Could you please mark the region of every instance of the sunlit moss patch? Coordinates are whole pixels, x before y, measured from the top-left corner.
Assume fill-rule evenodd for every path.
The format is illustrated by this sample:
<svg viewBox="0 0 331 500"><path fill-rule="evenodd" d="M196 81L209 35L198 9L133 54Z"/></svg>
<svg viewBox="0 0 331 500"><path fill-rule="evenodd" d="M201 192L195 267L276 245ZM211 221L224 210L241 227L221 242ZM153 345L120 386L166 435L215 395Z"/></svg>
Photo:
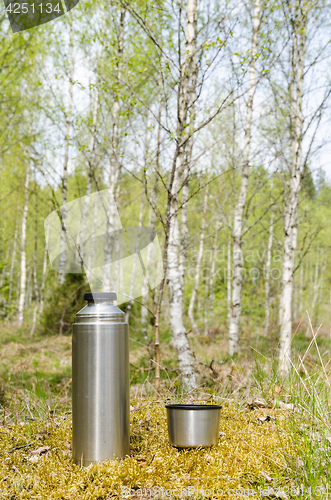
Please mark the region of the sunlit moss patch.
<svg viewBox="0 0 331 500"><path fill-rule="evenodd" d="M282 427L283 415L282 411L269 409L251 411L237 405L223 406L220 427L220 437L218 445L210 448L180 450L171 446L168 439L164 404L156 401L135 403L135 409L131 413L131 456L118 462L112 460L82 468L72 463L71 454L71 414L65 414L45 422L24 422L8 427L2 425L0 437L1 465L0 476L0 498L45 500L50 499L76 500L122 498L130 494L131 498L148 498L152 495L176 498L205 498L214 487L214 498L247 498L248 489L250 498L261 498L261 491L271 483L276 487L286 472L285 452L291 455L291 443ZM11 451L14 447L27 446ZM267 419L259 418L269 415Z"/></svg>

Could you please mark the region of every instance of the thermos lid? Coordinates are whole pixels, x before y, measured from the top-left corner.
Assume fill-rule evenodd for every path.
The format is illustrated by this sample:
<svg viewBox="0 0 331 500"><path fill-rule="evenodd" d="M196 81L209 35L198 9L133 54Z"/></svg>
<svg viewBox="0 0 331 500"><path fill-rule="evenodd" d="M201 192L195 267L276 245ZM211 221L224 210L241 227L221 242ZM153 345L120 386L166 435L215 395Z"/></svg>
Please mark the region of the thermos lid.
<svg viewBox="0 0 331 500"><path fill-rule="evenodd" d="M84 296L84 300L89 301L112 301L117 299L117 297L116 293L112 292L86 292Z"/></svg>

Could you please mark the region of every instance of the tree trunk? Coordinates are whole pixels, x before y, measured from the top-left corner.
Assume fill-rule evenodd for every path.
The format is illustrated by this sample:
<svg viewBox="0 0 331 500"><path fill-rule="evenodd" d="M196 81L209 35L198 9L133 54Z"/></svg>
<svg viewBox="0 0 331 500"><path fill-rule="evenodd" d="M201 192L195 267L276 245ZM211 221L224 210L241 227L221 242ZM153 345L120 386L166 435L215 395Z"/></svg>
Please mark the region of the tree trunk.
<svg viewBox="0 0 331 500"><path fill-rule="evenodd" d="M267 253L267 257L265 277L265 320L264 331L267 336L269 331L270 317L270 281L271 259L273 239L273 223L274 215L272 211L270 220L269 235Z"/></svg>
<svg viewBox="0 0 331 500"><path fill-rule="evenodd" d="M18 235L18 225L16 222L16 225L14 239L11 264L9 282L9 291L8 302L8 306L10 306L12 297L13 277L15 264L16 258L17 243Z"/></svg>
<svg viewBox="0 0 331 500"><path fill-rule="evenodd" d="M22 220L21 237L21 265L20 288L20 292L18 308L18 325L22 326L24 318L24 310L26 291L26 239L27 223L29 203L29 192L30 170L30 160L29 158L27 166L25 182L25 187L24 204Z"/></svg>
<svg viewBox="0 0 331 500"><path fill-rule="evenodd" d="M187 120L189 105L191 101L190 91L192 87L190 81L192 77L194 64L193 60L196 56L195 48L197 32L197 5L196 0L188 0L186 10L186 20L185 33L186 43L184 60L180 70L179 94L178 99L177 146L175 153L173 179L168 213L167 214L169 225L168 247L168 281L170 304L170 323L173 336L173 343L176 349L183 387L188 390L194 389L197 385L193 358L187 337L183 319L183 284L178 253L181 243L177 217L178 203L178 197L183 176L186 145L183 141L183 137Z"/></svg>
<svg viewBox="0 0 331 500"><path fill-rule="evenodd" d="M138 224L139 228L138 233L134 256L133 257L133 261L131 274L130 289L129 294L131 298L133 296L135 277L136 279L136 271L137 261L140 243L141 235L141 229L143 221L144 198L144 190L141 195L141 199ZM126 323L129 323L130 314L132 306L132 301L129 301L127 304L125 319Z"/></svg>
<svg viewBox="0 0 331 500"><path fill-rule="evenodd" d="M294 265L295 252L297 241L297 222L299 195L301 184L302 129L303 128L302 107L304 72L304 58L306 42L306 35L305 31L307 20L307 14L301 11L301 0L296 0L295 13L291 68L290 95L290 125L292 156L291 160L290 183L290 191L284 219L284 252L282 282L282 295L281 299L282 315L282 324L280 333L279 352L279 371L284 376L288 374L291 365L290 363L292 323L292 300Z"/></svg>
<svg viewBox="0 0 331 500"><path fill-rule="evenodd" d="M87 264L84 262L85 254L85 241L86 225L91 192L94 174L95 147L96 139L97 123L100 92L100 75L97 74L93 108L91 137L88 160L88 174L85 197L82 216L81 231L77 245L82 267ZM105 16L105 10L103 10L103 26L101 35L102 39L99 45L98 50L96 66L97 71L99 71L99 65L102 58L104 43L103 37L104 37L106 17Z"/></svg>
<svg viewBox="0 0 331 500"><path fill-rule="evenodd" d="M66 230L67 208L66 206L67 202L67 190L68 168L69 155L70 131L72 116L73 85L74 69L73 43L72 38L72 26L70 23L69 56L69 65L70 65L68 101L68 107L65 116L65 123L66 127L65 132L64 157L62 180L62 211L61 209L62 218L61 222L62 226L60 248L59 272L58 274L59 284L63 284L65 280L65 272L67 259L66 250L67 241Z"/></svg>
<svg viewBox="0 0 331 500"><path fill-rule="evenodd" d="M41 291L40 295L41 297L40 301L39 314L42 314L44 308L45 288L45 284L47 276L48 259L48 255L47 251L49 238L49 225L48 225L46 230L45 239L44 259L43 260L43 271L42 278Z"/></svg>
<svg viewBox="0 0 331 500"><path fill-rule="evenodd" d="M142 333L145 340L147 340L147 327L148 311L144 304L141 308L141 319ZM156 218L154 210L150 206L149 214L148 227L155 231L155 226ZM151 241L148 247L147 258L147 263L146 267L148 268L150 264L153 253L153 241ZM156 207L158 195L157 190L158 180L158 176L156 176L153 193L153 203ZM142 290L142 295L147 301L148 295L147 297L148 291L148 284L147 277L145 276L143 285ZM154 310L154 303L153 308Z"/></svg>
<svg viewBox="0 0 331 500"><path fill-rule="evenodd" d="M299 313L301 316L303 309L303 263L301 263L300 270L300 281L299 298Z"/></svg>
<svg viewBox="0 0 331 500"><path fill-rule="evenodd" d="M212 320L214 315L213 314L214 299L215 297L214 280L216 267L217 247L217 244L218 230L216 230L214 236L213 247L212 258L210 274L209 283L209 316L210 320Z"/></svg>
<svg viewBox="0 0 331 500"><path fill-rule="evenodd" d="M239 323L241 311L242 267L243 269L242 244L243 214L247 196L249 169L249 158L251 142L251 132L254 94L256 89L256 59L258 43L258 36L260 25L260 0L255 0L254 5L254 19L251 50L252 56L251 66L250 70L248 100L246 114L244 148L243 152L240 193L235 209L233 228L233 272L232 295L231 312L229 328L229 354L231 357L238 352L239 346Z"/></svg>
<svg viewBox="0 0 331 500"><path fill-rule="evenodd" d="M199 329L195 321L194 316L194 306L198 290L200 279L200 272L201 264L203 256L204 243L206 220L206 215L208 202L209 188L209 177L207 185L205 189L205 193L203 209L203 213L201 227L199 247L198 255L196 265L196 269L194 283L190 301L188 310L188 314L192 327L193 333L198 336L200 333Z"/></svg>
<svg viewBox="0 0 331 500"><path fill-rule="evenodd" d="M192 135L187 141L185 162L183 166L182 202L181 215L181 245L179 262L180 264L180 270L183 286L184 284L187 256L187 251L189 234L188 223L189 180L193 149L193 135L195 119L195 110L196 90L198 71L196 55L197 47L197 0L190 5L187 5L186 47L186 50L194 55L190 61L191 83L189 91L189 102L188 106L189 124L189 130Z"/></svg>
<svg viewBox="0 0 331 500"><path fill-rule="evenodd" d="M229 235L228 242L228 246L227 251L228 249L227 260L227 302L228 314L228 318L230 321L231 313L231 285L232 281L231 270L231 239Z"/></svg>
<svg viewBox="0 0 331 500"><path fill-rule="evenodd" d="M118 94L114 96L114 100L112 114L113 125L112 134L112 140L110 162L110 172L108 184L108 195L109 197L107 211L107 232L108 236L105 251L106 261L111 262L114 246L114 240L111 234L114 230L116 205L115 207L116 172L119 172L119 163L118 158L119 150L119 127L120 105L120 98L119 93L121 87L122 65L122 60L124 48L124 35L125 13L125 9L122 8L120 14L120 19L118 29L117 65L117 75L116 73L117 86L116 91ZM104 279L104 287L105 291L111 291L111 279L109 270L107 267Z"/></svg>
<svg viewBox="0 0 331 500"><path fill-rule="evenodd" d="M322 287L323 281L323 277L325 272L326 266L325 261L322 267L320 277L318 276L319 266L317 259L315 266L314 292L313 299L310 311L308 311L310 315L312 325L314 328L317 318L317 307L319 294ZM306 330L306 337L312 336L311 328L309 323Z"/></svg>
<svg viewBox="0 0 331 500"><path fill-rule="evenodd" d="M37 316L39 305L39 291L37 275L37 261L38 239L38 196L37 183L35 180L35 236L34 257L33 272L34 292L34 296L35 304L34 308L32 325L30 335L32 337L34 333L35 329Z"/></svg>

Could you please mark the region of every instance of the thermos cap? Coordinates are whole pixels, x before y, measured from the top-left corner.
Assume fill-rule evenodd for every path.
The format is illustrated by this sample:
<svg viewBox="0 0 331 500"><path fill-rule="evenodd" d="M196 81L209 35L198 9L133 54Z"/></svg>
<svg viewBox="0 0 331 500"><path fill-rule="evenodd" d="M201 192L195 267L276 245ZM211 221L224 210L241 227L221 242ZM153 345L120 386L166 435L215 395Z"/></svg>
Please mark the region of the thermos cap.
<svg viewBox="0 0 331 500"><path fill-rule="evenodd" d="M117 297L116 293L112 292L86 292L84 296L84 300L89 301L112 301L117 299Z"/></svg>

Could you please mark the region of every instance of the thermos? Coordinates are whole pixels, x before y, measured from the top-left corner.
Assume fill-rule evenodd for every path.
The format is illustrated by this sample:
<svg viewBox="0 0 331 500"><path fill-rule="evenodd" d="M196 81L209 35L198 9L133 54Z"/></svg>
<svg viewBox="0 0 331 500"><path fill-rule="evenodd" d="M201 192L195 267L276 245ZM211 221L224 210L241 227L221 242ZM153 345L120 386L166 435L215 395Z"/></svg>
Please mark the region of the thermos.
<svg viewBox="0 0 331 500"><path fill-rule="evenodd" d="M72 405L73 459L76 464L87 466L94 462L117 458L123 458L130 453L130 424L129 385L130 381L129 366L129 338L128 325L125 321L124 313L112 303L116 298L116 293L94 292L85 294L84 298L89 302L83 309L78 312L73 326L72 347Z"/></svg>

